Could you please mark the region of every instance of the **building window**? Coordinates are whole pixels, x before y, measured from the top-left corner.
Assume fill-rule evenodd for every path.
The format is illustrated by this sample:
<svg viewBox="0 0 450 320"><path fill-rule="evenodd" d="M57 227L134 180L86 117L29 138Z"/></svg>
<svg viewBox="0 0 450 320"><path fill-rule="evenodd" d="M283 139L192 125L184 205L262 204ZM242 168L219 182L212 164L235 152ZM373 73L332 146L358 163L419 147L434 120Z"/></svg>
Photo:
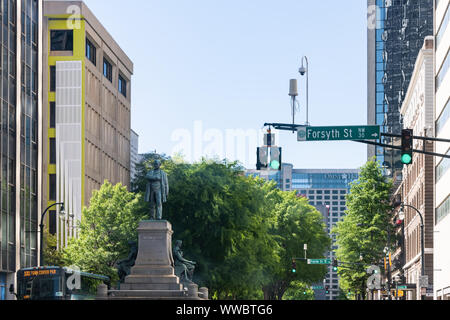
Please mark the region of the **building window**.
<svg viewBox="0 0 450 320"><path fill-rule="evenodd" d="M442 132L441 131L447 122L450 116L450 98L446 105L443 109L444 110L441 114L439 118L436 123L436 135L438 135Z"/></svg>
<svg viewBox="0 0 450 320"><path fill-rule="evenodd" d="M436 168L436 183L440 181L441 179L447 172L450 167L450 159L446 158L442 160ZM450 149L447 153L447 155L450 155Z"/></svg>
<svg viewBox="0 0 450 320"><path fill-rule="evenodd" d="M49 152L50 154L49 160L50 158L50 164L56 164L56 139L54 138L50 138L50 148Z"/></svg>
<svg viewBox="0 0 450 320"><path fill-rule="evenodd" d="M120 94L121 92L123 96L127 97L127 82L120 74L119 77L119 82L118 87Z"/></svg>
<svg viewBox="0 0 450 320"><path fill-rule="evenodd" d="M56 128L56 103L54 102L50 102L50 128Z"/></svg>
<svg viewBox="0 0 450 320"><path fill-rule="evenodd" d="M49 177L49 200L52 201L56 201L56 174L50 174Z"/></svg>
<svg viewBox="0 0 450 320"><path fill-rule="evenodd" d="M73 51L73 30L51 30L51 51Z"/></svg>
<svg viewBox="0 0 450 320"><path fill-rule="evenodd" d="M450 198L449 196L436 210L436 215L435 222L436 220L436 225L441 222L444 218L448 216L450 212Z"/></svg>
<svg viewBox="0 0 450 320"><path fill-rule="evenodd" d="M111 83L112 81L112 67L111 63L104 58L103 65L103 74Z"/></svg>
<svg viewBox="0 0 450 320"><path fill-rule="evenodd" d="M56 66L50 66L50 92L55 92L56 90Z"/></svg>
<svg viewBox="0 0 450 320"><path fill-rule="evenodd" d="M96 64L96 48L95 46L90 40L86 39L86 55L87 59L93 63L95 66Z"/></svg>

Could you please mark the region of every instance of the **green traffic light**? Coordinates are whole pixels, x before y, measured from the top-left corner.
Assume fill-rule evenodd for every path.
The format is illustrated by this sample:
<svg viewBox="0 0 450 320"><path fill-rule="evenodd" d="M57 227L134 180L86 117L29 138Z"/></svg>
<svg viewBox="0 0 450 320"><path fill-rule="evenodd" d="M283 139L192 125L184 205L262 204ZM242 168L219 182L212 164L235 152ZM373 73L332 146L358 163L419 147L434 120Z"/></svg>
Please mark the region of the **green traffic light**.
<svg viewBox="0 0 450 320"><path fill-rule="evenodd" d="M274 160L270 163L270 167L275 170L278 170L280 167L280 163L278 162L280 161Z"/></svg>
<svg viewBox="0 0 450 320"><path fill-rule="evenodd" d="M296 269L292 269L292 272L295 273L296 273Z"/></svg>
<svg viewBox="0 0 450 320"><path fill-rule="evenodd" d="M403 154L401 160L403 164L411 164L412 160L412 158L410 154Z"/></svg>

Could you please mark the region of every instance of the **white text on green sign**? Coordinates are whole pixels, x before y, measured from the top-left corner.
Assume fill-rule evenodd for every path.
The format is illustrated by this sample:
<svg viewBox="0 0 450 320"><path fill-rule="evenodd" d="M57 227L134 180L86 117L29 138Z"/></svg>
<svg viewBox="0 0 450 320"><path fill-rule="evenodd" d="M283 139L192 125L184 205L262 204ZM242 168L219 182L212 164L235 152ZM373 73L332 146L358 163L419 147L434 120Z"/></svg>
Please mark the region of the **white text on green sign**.
<svg viewBox="0 0 450 320"><path fill-rule="evenodd" d="M380 138L380 126L343 126L339 127L299 127L297 130L298 137L298 141L329 141L352 140L376 140Z"/></svg>
<svg viewBox="0 0 450 320"><path fill-rule="evenodd" d="M329 259L308 259L308 264L331 264L331 260Z"/></svg>

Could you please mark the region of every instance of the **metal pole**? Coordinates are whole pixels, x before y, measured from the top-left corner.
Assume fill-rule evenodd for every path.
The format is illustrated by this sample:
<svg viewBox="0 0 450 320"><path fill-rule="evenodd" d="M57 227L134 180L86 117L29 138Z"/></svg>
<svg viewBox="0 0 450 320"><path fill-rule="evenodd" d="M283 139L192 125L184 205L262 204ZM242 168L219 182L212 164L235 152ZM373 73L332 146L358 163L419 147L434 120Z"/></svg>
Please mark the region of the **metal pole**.
<svg viewBox="0 0 450 320"><path fill-rule="evenodd" d="M40 257L39 266L44 266L43 243L44 224L43 222L46 214L49 209L57 205L64 205L64 203L56 203L52 205L51 205L45 209L45 210L41 216L41 221L39 226L40 228Z"/></svg>
<svg viewBox="0 0 450 320"><path fill-rule="evenodd" d="M309 62L307 57L305 55L306 64L307 68L307 72L306 74L307 78L306 83L306 125L309 126Z"/></svg>
<svg viewBox="0 0 450 320"><path fill-rule="evenodd" d="M405 207L408 207L414 209L418 214L420 218L421 222L420 229L421 227L421 276L424 276L425 274L425 256L424 229L424 221L423 216L418 209L413 206L405 204L401 204ZM423 296L421 293L421 298L423 301ZM420 290L422 289L421 287Z"/></svg>
<svg viewBox="0 0 450 320"><path fill-rule="evenodd" d="M387 263L388 271L388 281L387 285L388 293L388 299L391 300L392 300L391 295L391 288L390 284L391 280L391 271L390 262L388 259ZM387 254L390 254L390 230L388 226L388 249Z"/></svg>

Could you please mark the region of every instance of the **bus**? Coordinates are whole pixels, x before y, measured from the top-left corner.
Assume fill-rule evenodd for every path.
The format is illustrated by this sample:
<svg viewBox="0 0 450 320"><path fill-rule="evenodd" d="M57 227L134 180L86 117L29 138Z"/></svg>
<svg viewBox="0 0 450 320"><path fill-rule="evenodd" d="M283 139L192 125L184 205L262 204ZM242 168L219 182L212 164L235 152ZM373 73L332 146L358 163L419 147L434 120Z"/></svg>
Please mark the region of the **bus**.
<svg viewBox="0 0 450 320"><path fill-rule="evenodd" d="M56 267L50 266L48 267L40 267L20 269L17 273L17 293L15 294L18 300L95 300L97 292L97 286L103 283L110 287L110 278L105 276L82 272L63 267ZM14 292L14 287L10 289Z"/></svg>

